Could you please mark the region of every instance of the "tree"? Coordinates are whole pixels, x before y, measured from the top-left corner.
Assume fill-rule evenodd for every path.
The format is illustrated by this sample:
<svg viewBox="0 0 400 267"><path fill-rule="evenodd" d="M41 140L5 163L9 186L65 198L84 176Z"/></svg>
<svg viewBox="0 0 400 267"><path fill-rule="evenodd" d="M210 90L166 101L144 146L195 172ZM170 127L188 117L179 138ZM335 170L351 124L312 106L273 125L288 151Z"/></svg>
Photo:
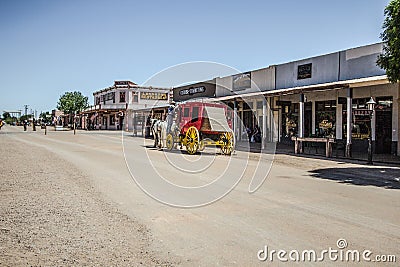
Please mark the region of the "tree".
<svg viewBox="0 0 400 267"><path fill-rule="evenodd" d="M39 117L43 123L50 123L51 121L51 114L48 112L44 112L40 113Z"/></svg>
<svg viewBox="0 0 400 267"><path fill-rule="evenodd" d="M73 113L81 111L88 107L88 97L83 96L80 92L75 91L73 92L67 92L62 95L59 100L56 108L64 112L64 114L73 114Z"/></svg>
<svg viewBox="0 0 400 267"><path fill-rule="evenodd" d="M5 120L11 117L10 113L8 112L3 112L3 115L2 116L4 120Z"/></svg>
<svg viewBox="0 0 400 267"><path fill-rule="evenodd" d="M400 0L391 0L389 4L386 7L384 13L386 18L385 19L382 27L383 31L380 36L384 43L383 52L378 58L377 63L381 68L385 69L387 75L390 82L395 83L400 81Z"/></svg>
<svg viewBox="0 0 400 267"><path fill-rule="evenodd" d="M2 116L4 121L8 124L11 124L17 120L17 118L15 117L11 117L10 113L8 112L4 112Z"/></svg>

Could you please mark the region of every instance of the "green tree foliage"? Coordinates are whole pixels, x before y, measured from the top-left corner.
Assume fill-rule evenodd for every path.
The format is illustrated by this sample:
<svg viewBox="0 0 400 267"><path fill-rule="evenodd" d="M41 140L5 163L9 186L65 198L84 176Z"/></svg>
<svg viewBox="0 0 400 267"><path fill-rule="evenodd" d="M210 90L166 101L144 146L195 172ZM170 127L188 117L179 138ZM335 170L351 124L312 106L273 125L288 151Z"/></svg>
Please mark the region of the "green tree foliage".
<svg viewBox="0 0 400 267"><path fill-rule="evenodd" d="M386 7L384 12L385 16L385 20L383 24L383 31L380 36L384 44L383 52L378 58L377 63L381 68L385 69L387 75L390 82L395 83L400 81L400 0L392 0Z"/></svg>
<svg viewBox="0 0 400 267"><path fill-rule="evenodd" d="M8 112L4 112L2 116L5 121L6 119L11 117L10 113Z"/></svg>
<svg viewBox="0 0 400 267"><path fill-rule="evenodd" d="M83 96L81 92L73 91L75 92L67 92L62 95L59 100L56 108L64 112L64 114L72 114L76 112L82 111L84 109L88 107L88 97Z"/></svg>
<svg viewBox="0 0 400 267"><path fill-rule="evenodd" d="M24 122L22 121L29 120L33 117L32 114L26 114L28 115L24 115L20 116L19 121Z"/></svg>
<svg viewBox="0 0 400 267"><path fill-rule="evenodd" d="M39 116L39 117L43 123L50 123L51 121L51 114L48 112L42 112Z"/></svg>
<svg viewBox="0 0 400 267"><path fill-rule="evenodd" d="M17 118L15 117L11 117L11 114L8 112L4 112L2 116L4 121L8 124L12 124L12 123L17 121Z"/></svg>

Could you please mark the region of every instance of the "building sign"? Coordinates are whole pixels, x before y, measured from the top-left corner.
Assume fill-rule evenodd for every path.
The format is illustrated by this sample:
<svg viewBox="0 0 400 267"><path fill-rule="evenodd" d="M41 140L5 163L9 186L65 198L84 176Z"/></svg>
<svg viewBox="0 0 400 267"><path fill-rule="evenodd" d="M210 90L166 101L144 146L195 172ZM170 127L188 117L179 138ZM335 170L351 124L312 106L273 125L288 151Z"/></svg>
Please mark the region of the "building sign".
<svg viewBox="0 0 400 267"><path fill-rule="evenodd" d="M202 93L206 92L206 87L204 86L199 86L195 87L191 87L187 89L183 89L179 91L179 95L181 96L188 95L192 95L200 93Z"/></svg>
<svg viewBox="0 0 400 267"><path fill-rule="evenodd" d="M312 63L308 63L310 64L299 65L298 68L297 78L298 80L303 79L311 78L312 76Z"/></svg>
<svg viewBox="0 0 400 267"><path fill-rule="evenodd" d="M140 97L141 99L152 100L168 100L168 95L167 93L155 92L140 92Z"/></svg>
<svg viewBox="0 0 400 267"><path fill-rule="evenodd" d="M246 89L251 87L251 72L247 72L245 73L244 73L233 75L232 84L233 91L242 90Z"/></svg>
<svg viewBox="0 0 400 267"><path fill-rule="evenodd" d="M326 119L322 120L319 124L319 128L326 129L324 130L331 129L333 128L333 123L329 121Z"/></svg>
<svg viewBox="0 0 400 267"><path fill-rule="evenodd" d="M115 85L128 85L128 81L115 81Z"/></svg>
<svg viewBox="0 0 400 267"><path fill-rule="evenodd" d="M353 115L358 116L370 116L372 113L372 111L367 109L356 109L352 111L353 113Z"/></svg>
<svg viewBox="0 0 400 267"><path fill-rule="evenodd" d="M114 86L135 86L136 84L130 81L115 81L114 84Z"/></svg>
<svg viewBox="0 0 400 267"><path fill-rule="evenodd" d="M204 97L215 97L215 93L216 89L215 80L213 80L208 82L204 82L188 85L174 88L173 91L173 97L174 101L183 101L195 98Z"/></svg>

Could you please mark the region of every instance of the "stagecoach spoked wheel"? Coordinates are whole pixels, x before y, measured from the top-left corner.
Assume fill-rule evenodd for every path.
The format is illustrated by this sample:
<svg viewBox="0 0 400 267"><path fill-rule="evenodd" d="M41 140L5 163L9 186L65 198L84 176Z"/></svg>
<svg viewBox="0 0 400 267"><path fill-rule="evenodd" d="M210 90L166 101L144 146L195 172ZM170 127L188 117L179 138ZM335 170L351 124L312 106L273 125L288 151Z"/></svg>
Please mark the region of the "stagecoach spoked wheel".
<svg viewBox="0 0 400 267"><path fill-rule="evenodd" d="M225 155L231 155L231 154L233 150L233 137L232 133L228 132L222 134L221 138L223 142L223 143L221 146L221 152Z"/></svg>
<svg viewBox="0 0 400 267"><path fill-rule="evenodd" d="M190 126L186 133L186 149L189 154L194 154L198 151L199 145L199 134L197 128L194 127L194 126Z"/></svg>
<svg viewBox="0 0 400 267"><path fill-rule="evenodd" d="M166 138L166 147L168 150L172 150L174 146L174 137L172 133L169 133Z"/></svg>

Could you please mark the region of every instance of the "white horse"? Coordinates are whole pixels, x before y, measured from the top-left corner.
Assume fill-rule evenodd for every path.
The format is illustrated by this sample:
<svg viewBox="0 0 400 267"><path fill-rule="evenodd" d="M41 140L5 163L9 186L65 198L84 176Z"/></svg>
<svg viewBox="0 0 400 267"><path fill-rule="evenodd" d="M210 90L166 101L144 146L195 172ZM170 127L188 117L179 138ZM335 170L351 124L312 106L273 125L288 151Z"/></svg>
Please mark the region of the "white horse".
<svg viewBox="0 0 400 267"><path fill-rule="evenodd" d="M154 139L154 147L157 147L161 149L165 147L166 147L167 126L167 122L165 121L154 119L152 119L151 122L151 129L153 133Z"/></svg>

